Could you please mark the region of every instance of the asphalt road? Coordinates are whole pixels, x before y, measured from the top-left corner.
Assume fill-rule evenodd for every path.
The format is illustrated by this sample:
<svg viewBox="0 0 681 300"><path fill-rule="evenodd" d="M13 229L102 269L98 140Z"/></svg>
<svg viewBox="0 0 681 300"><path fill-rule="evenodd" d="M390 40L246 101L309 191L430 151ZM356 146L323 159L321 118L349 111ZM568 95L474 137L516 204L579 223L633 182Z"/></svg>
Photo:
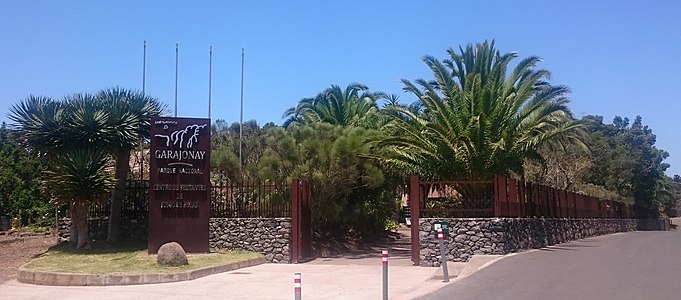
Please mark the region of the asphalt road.
<svg viewBox="0 0 681 300"><path fill-rule="evenodd" d="M469 299L480 300L503 299L530 299L629 300L651 299L660 300L674 300L681 299L681 232L671 231L667 232L632 232L584 239L537 250L517 254L503 259L467 277L458 280L435 292L417 299Z"/></svg>

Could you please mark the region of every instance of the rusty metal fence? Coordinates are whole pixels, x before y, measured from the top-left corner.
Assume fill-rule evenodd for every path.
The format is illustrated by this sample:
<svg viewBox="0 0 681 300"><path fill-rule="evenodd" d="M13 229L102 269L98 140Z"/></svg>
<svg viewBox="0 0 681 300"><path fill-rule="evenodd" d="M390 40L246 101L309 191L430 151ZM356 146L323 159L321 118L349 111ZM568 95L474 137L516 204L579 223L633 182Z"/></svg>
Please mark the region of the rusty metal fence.
<svg viewBox="0 0 681 300"><path fill-rule="evenodd" d="M210 217L227 218L284 217L290 217L291 197L291 189L289 184L279 183L273 183L261 181L249 181L251 182L228 183L219 183L212 186L211 195L211 206Z"/></svg>
<svg viewBox="0 0 681 300"><path fill-rule="evenodd" d="M491 217L494 215L493 206L494 196L493 181L439 181L437 182L421 182L419 191L420 195L420 217L430 218L445 217L463 218L478 217Z"/></svg>
<svg viewBox="0 0 681 300"><path fill-rule="evenodd" d="M546 186L521 181L497 175L494 180L494 217L537 217L560 218L609 218L624 219L633 217L633 206L619 202L597 198L573 192L557 189Z"/></svg>
<svg viewBox="0 0 681 300"><path fill-rule="evenodd" d="M451 218L504 217L536 217L559 218L633 218L633 206L623 203L589 196L577 193L517 180L502 176L496 176L490 181L422 181L417 177L412 177L410 185L410 207L412 216L428 218L446 217Z"/></svg>
<svg viewBox="0 0 681 300"><path fill-rule="evenodd" d="M123 202L121 215L125 216L129 219L134 219L145 218L148 214L148 202L149 196L148 192L149 188L149 181L129 180L127 184ZM110 216L110 210L111 208L110 201L107 201L99 203L92 203L90 206L88 216L90 218L105 218Z"/></svg>
<svg viewBox="0 0 681 300"><path fill-rule="evenodd" d="M211 186L211 202L210 217L227 218L281 217L290 217L291 197L291 189L290 184L259 181L249 181L251 182L227 183L216 183ZM131 219L146 218L148 214L149 186L149 181L131 180L127 184L121 215ZM89 218L105 218L110 216L110 201L99 203L90 204Z"/></svg>

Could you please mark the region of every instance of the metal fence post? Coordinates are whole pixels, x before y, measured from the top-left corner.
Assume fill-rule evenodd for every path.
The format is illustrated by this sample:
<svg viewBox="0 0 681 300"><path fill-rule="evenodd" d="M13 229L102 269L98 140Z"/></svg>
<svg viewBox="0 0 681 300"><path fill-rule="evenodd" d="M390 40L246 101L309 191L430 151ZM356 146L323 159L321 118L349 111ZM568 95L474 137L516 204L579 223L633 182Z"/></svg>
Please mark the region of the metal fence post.
<svg viewBox="0 0 681 300"><path fill-rule="evenodd" d="M291 224L292 224L291 231L291 263L300 263L300 248L301 250L300 241L300 222L300 216L301 212L300 210L299 179L292 179L291 184L291 204L290 208Z"/></svg>
<svg viewBox="0 0 681 300"><path fill-rule="evenodd" d="M418 176L412 176L410 180L409 201L410 209L411 231L411 260L415 266L420 265L420 253L419 249L420 245L419 234L419 223L420 213L421 197L423 196L421 193L421 184L420 180Z"/></svg>
<svg viewBox="0 0 681 300"><path fill-rule="evenodd" d="M443 274L444 278L443 282L449 282L448 273L447 261L445 245L444 240L444 236L443 232L441 228L439 228L437 234L440 246L441 258L441 262L443 270Z"/></svg>
<svg viewBox="0 0 681 300"><path fill-rule="evenodd" d="M299 273L294 273L294 288L295 300L301 300L301 274Z"/></svg>
<svg viewBox="0 0 681 300"><path fill-rule="evenodd" d="M389 255L387 250L382 250L382 255L383 275L383 300L388 300L388 255Z"/></svg>

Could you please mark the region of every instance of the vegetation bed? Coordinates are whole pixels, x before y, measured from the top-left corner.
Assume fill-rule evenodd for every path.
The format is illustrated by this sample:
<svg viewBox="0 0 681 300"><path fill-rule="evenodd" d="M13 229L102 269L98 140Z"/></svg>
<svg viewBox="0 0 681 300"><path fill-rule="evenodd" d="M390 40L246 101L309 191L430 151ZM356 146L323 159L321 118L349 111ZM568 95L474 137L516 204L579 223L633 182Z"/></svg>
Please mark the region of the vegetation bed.
<svg viewBox="0 0 681 300"><path fill-rule="evenodd" d="M156 262L156 256L148 254L146 249L140 247L128 246L113 247L102 245L93 245L93 249L85 250L77 250L67 245L59 245L52 248L46 253L26 264L23 268L34 271L61 273L108 275L162 274L184 272L209 267L250 260L263 257L260 253L244 251L222 251L203 254L188 254L189 264L175 267L161 265Z"/></svg>

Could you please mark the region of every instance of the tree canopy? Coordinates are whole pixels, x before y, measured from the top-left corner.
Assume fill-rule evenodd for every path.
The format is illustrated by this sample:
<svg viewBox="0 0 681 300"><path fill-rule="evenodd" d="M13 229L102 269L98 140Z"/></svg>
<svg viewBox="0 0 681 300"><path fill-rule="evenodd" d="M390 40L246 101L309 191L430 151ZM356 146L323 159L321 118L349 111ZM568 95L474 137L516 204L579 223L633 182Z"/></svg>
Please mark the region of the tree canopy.
<svg viewBox="0 0 681 300"><path fill-rule="evenodd" d="M388 97L383 93L377 92L370 92L368 86L358 83L351 83L344 89L337 85L333 85L321 92L313 98L305 98L299 101L298 106L288 109L283 116L285 118L284 127L288 127L292 124L308 124L320 122L343 126L369 126L377 120L375 118L378 111L377 100Z"/></svg>
<svg viewBox="0 0 681 300"><path fill-rule="evenodd" d="M493 42L485 42L458 49L448 49L448 59L442 61L427 55L423 60L432 73L433 80L418 79L413 82L403 79L404 90L417 97L416 110L407 107L393 106L387 111L392 120L386 126L386 137L381 141L381 145L390 149L387 156L381 158L384 163L395 168L430 179L490 179L495 175L522 174L524 159L541 159L539 147L548 143L558 146L569 144L583 145L582 124L574 120L568 106L568 87L551 84L547 81L551 74L548 70L536 68L541 59L533 56L523 59L511 70L510 63L519 56L514 52L503 54L496 49Z"/></svg>
<svg viewBox="0 0 681 300"><path fill-rule="evenodd" d="M42 226L51 225L54 211L49 203L49 196L42 186L41 177L44 166L36 155L24 147L20 142L18 132L8 129L5 123L0 124L0 216L18 217L23 225L36 224Z"/></svg>

